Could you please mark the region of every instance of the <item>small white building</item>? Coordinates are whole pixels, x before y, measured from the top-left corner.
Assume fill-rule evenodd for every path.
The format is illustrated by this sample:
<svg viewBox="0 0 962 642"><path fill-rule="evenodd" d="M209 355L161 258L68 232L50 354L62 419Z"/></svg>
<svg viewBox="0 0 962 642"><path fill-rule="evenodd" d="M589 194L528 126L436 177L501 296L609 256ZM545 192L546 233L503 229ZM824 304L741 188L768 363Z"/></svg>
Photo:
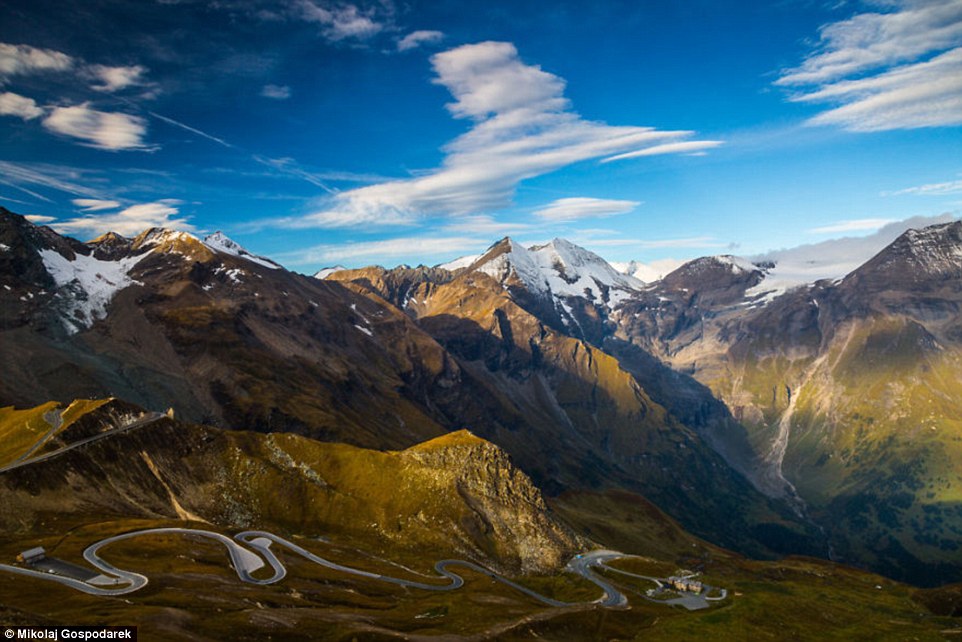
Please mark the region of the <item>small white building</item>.
<svg viewBox="0 0 962 642"><path fill-rule="evenodd" d="M17 555L17 561L23 563L31 564L44 559L46 556L45 548L41 547L36 547L24 551Z"/></svg>

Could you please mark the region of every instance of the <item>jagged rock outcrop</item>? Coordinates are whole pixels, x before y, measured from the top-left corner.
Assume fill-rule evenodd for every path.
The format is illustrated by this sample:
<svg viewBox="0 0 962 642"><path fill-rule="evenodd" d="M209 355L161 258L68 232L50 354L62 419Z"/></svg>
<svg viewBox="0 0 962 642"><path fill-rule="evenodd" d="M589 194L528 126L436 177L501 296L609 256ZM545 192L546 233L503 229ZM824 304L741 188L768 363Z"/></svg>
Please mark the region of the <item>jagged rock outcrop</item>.
<svg viewBox="0 0 962 642"><path fill-rule="evenodd" d="M94 520L150 518L204 520L226 529L255 527L305 535L333 536L375 547L390 546L437 557L464 556L507 573L557 572L576 552L591 544L554 519L537 489L501 449L462 430L400 452L384 452L323 443L293 435L232 432L178 422L165 416L145 426L124 431L130 417L145 411L113 400L75 402L67 409L76 439L108 431L102 439L44 461L0 474L0 533L41 535L64 524Z"/></svg>

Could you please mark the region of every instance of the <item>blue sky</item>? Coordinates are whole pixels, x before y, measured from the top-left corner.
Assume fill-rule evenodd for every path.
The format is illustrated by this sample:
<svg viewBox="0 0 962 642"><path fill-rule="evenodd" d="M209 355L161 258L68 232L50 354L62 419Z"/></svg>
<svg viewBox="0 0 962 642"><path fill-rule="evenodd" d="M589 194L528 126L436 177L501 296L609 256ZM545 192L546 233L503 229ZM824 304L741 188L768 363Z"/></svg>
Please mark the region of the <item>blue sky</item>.
<svg viewBox="0 0 962 642"><path fill-rule="evenodd" d="M506 234L527 243L563 236L612 260L682 258L721 253L750 254L847 235L867 234L894 220L962 211L962 0L583 2L469 2L194 0L60 2L7 0L0 9L0 204L83 240L111 229L130 236L153 224L202 233L221 230L250 249L305 273L326 265L433 263L480 251Z"/></svg>

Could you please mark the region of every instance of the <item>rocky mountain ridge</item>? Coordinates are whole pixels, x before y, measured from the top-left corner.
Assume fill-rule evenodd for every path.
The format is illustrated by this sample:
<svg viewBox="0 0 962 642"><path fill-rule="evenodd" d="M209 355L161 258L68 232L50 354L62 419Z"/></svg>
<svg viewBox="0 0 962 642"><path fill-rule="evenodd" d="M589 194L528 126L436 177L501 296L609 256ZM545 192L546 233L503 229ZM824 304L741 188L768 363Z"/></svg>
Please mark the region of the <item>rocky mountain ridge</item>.
<svg viewBox="0 0 962 642"><path fill-rule="evenodd" d="M646 285L624 280L599 257L560 240L530 249L505 238L466 267L339 270L320 280L259 263L225 242L206 244L189 235L153 229L130 241L111 234L84 245L6 215L0 233L4 311L0 347L14 374L0 386L2 398L18 404L108 393L151 407L166 407L174 397L179 417L265 432L287 432L381 449L399 449L465 427L503 448L549 497L569 492L627 491L644 495L702 537L755 555L789 552L826 555L825 537L838 558L922 583L951 580L962 566L947 546L962 528L953 499L962 481L955 454L961 415L959 223L950 223L906 233L847 277L778 290L764 285L774 267L727 256L699 258ZM99 263L122 267L116 276ZM84 302L81 311L63 302Z"/></svg>
<svg viewBox="0 0 962 642"><path fill-rule="evenodd" d="M807 504L810 515L826 529L838 559L871 566L917 582L936 582L955 575L950 568L960 563L945 546L962 532L961 516L950 498L962 487L959 453L962 376L960 321L962 278L962 221L907 231L844 279L798 286L774 297L759 295L758 276L710 280L699 288L683 281L671 286L686 266L619 310L615 337L651 354L708 387L745 429L756 460L755 484L770 494L796 494Z"/></svg>
<svg viewBox="0 0 962 642"><path fill-rule="evenodd" d="M610 309L586 332L571 333L613 357L643 388L653 401L684 422L767 495L786 498L828 535L835 556L922 583L953 577L958 564L946 547L962 526L953 503L940 500L962 489L962 475L955 452L962 434L955 418L960 415L960 338L962 222L955 221L904 232L863 265L835 279L787 284L778 265L726 256L707 257L688 262ZM541 306L543 285L530 288L503 257L517 250L506 243L489 258L500 268L493 273L508 299L554 331L567 332L552 306ZM416 307L407 311L429 329L443 290L460 281L454 278L449 285L426 285ZM476 296L460 289L458 303ZM464 311L446 307L447 314L464 317ZM452 340L432 330L443 344Z"/></svg>
<svg viewBox="0 0 962 642"><path fill-rule="evenodd" d="M20 405L109 394L152 409L173 406L177 417L236 429L289 433L383 450L401 449L463 427L504 449L537 486L549 494L618 488L646 496L701 535L758 555L772 555L793 538L812 538L786 507L763 497L697 434L658 404L614 358L580 338L569 336L558 318L546 322L521 305L505 287L485 272L416 268L338 272L325 281L258 264L236 254L215 251L189 234L150 230L132 241L126 255L115 254L114 265L136 260L126 273L130 283L114 292L104 315L70 333L56 323L63 314L51 306L18 301L13 307L24 321L0 332L0 349L13 374L0 388L4 403ZM746 512L731 518L736 503ZM530 299L525 305L541 305L543 300Z"/></svg>

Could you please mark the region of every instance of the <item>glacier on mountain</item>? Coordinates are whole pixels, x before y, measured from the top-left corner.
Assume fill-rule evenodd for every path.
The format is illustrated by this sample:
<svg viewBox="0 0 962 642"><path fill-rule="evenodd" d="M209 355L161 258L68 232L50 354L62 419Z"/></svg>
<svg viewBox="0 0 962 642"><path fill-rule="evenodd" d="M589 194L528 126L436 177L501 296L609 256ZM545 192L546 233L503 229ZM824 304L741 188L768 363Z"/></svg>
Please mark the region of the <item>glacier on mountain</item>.
<svg viewBox="0 0 962 642"><path fill-rule="evenodd" d="M65 315L63 321L68 332L72 334L91 326L95 320L105 318L108 304L117 292L137 282L132 279L128 273L146 254L128 257L117 261L103 260L77 253L72 261L51 249L38 250L45 267L58 287L62 288L60 295L63 302Z"/></svg>

